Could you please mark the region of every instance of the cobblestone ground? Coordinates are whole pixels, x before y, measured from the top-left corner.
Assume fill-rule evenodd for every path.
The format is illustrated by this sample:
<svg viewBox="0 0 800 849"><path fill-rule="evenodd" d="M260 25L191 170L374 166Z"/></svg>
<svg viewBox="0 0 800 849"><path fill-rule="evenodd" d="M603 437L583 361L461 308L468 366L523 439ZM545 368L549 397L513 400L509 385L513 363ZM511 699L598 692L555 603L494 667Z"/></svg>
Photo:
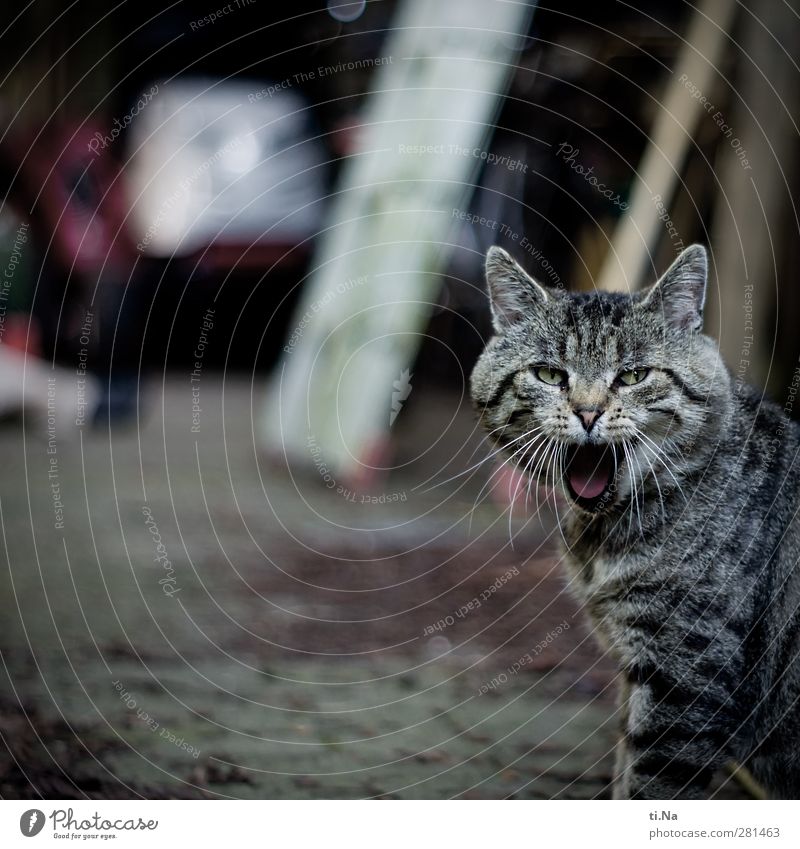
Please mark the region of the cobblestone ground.
<svg viewBox="0 0 800 849"><path fill-rule="evenodd" d="M59 797L447 798L588 798L608 795L615 730L612 666L594 645L555 556L557 532L550 512L513 522L489 500L477 502L485 471L433 488L418 483L438 469L437 481L467 467L479 441L470 413L447 400L418 398L400 432L400 454L413 458L422 443L432 446L423 462L411 462L379 486L399 499L377 504L326 489L315 474L293 479L253 447L261 399L246 380L221 381L203 377L201 432L192 434L189 381L151 385L140 428L81 430L67 424L49 437L42 423L7 423L0 431L2 531L0 717L0 795ZM54 481L63 504L63 529L54 505ZM734 797L739 790L728 782L719 794Z"/></svg>

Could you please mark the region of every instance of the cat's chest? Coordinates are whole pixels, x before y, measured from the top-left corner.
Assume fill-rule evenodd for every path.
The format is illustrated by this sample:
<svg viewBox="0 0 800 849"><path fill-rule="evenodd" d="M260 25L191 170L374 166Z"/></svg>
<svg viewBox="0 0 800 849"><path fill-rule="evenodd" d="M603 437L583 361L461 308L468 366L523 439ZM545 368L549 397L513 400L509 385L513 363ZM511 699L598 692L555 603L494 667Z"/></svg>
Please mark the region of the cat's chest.
<svg viewBox="0 0 800 849"><path fill-rule="evenodd" d="M626 586L640 578L647 564L645 556L632 554L619 555L607 554L601 550L588 554L584 552L569 552L567 558L573 583L573 588L585 602L593 601L623 599Z"/></svg>
<svg viewBox="0 0 800 849"><path fill-rule="evenodd" d="M612 650L621 660L625 660L630 653L633 636L631 625L637 618L636 602L632 600L630 589L641 581L648 560L640 555L612 556L599 552L583 559L569 555L567 560L571 579L571 588L578 597L595 627L596 634L605 647Z"/></svg>

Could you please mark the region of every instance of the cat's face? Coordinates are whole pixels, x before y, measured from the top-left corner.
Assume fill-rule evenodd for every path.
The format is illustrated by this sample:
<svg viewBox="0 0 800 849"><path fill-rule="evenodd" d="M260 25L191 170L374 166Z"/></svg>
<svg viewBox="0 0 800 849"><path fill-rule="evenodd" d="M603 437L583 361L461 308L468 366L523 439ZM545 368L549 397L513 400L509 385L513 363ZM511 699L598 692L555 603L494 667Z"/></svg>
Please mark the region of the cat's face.
<svg viewBox="0 0 800 849"><path fill-rule="evenodd" d="M579 509L599 512L650 487L672 488L706 456L707 445L697 445L708 437L709 409L721 403L729 381L712 341L701 334L702 310L706 281L706 254L701 246L688 247L656 285L635 296L606 293L572 295L547 289L534 281L502 249L492 247L487 258L487 278L496 333L472 373L472 395L491 438L506 449L506 455L530 477L562 490Z"/></svg>

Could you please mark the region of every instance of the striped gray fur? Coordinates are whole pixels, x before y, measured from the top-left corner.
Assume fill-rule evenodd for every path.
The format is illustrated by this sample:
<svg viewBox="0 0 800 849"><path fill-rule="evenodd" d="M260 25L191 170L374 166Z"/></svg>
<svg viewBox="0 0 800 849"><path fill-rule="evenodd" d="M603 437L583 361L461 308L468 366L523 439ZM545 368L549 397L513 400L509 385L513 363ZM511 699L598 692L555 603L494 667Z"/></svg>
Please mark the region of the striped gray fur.
<svg viewBox="0 0 800 849"><path fill-rule="evenodd" d="M492 247L487 257L487 275L495 334L473 370L470 390L481 420L494 442L532 479L556 485L565 496L560 508L571 585L583 603L599 640L610 650L620 667L620 734L614 790L616 798L703 798L714 770L732 758L746 765L774 798L797 798L800 793L800 546L800 429L780 408L749 387L737 388L712 339L701 332L708 261L703 247L688 247L654 286L633 296L609 293L571 294L538 284L503 250ZM603 446L611 446L617 461L609 485L595 498L578 498L567 482L568 457L600 456ZM605 479L597 471L568 479L577 486ZM566 381L553 386L536 375ZM620 381L627 379L645 378L630 386ZM581 415L595 419L589 430Z"/></svg>

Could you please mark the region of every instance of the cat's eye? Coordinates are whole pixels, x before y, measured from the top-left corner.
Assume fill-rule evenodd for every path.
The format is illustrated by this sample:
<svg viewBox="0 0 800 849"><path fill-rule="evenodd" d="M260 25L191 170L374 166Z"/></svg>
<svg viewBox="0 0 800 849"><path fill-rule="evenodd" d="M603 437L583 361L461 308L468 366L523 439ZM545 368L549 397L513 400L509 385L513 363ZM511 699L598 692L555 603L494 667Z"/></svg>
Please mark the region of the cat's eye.
<svg viewBox="0 0 800 849"><path fill-rule="evenodd" d="M618 379L621 384L628 386L632 386L641 383L647 376L650 370L646 368L640 368L623 371L618 375Z"/></svg>
<svg viewBox="0 0 800 849"><path fill-rule="evenodd" d="M547 367L537 367L533 370L537 378L548 385L557 386L564 386L567 382L567 376L565 372Z"/></svg>

